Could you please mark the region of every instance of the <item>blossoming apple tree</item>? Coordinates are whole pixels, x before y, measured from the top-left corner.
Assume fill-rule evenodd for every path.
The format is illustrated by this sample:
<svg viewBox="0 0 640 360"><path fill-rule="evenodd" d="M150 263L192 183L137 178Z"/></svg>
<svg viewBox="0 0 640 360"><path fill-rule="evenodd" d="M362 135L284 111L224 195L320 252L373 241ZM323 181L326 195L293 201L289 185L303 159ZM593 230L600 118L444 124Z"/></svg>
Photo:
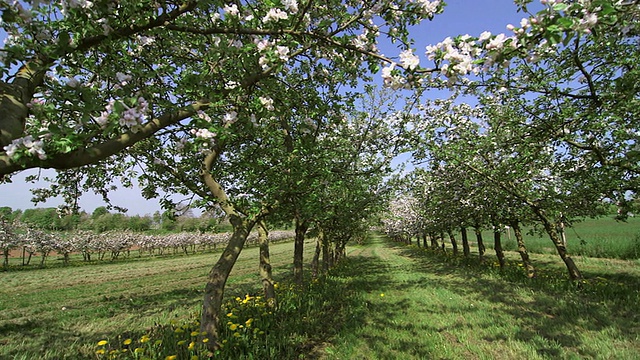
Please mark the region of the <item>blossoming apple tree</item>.
<svg viewBox="0 0 640 360"><path fill-rule="evenodd" d="M231 170L235 153L257 148L245 145L249 141L275 147L271 136L292 127L313 131L313 122L326 116L322 98L338 96L341 85L354 85L363 74L363 66L373 70L393 61L381 53L376 44L382 36L399 44L405 70L415 70L416 60L409 49L408 27L441 11L441 1L307 2L292 0L229 3L209 0L159 1L34 1L3 3L3 28L7 36L2 50L3 72L0 132L0 172L6 179L11 173L28 168L83 169L59 173L58 183L43 197L62 190L93 191L106 195L114 178L126 183L139 176L147 197L157 196L157 188L177 189L197 195L203 205L218 204L230 217L235 230L228 246L211 273L206 290L202 327L207 331L211 348L215 349L219 307L226 279L252 226L267 212L270 206L246 206L242 197L231 197L236 178L248 174ZM271 163L286 157L280 150ZM249 197L254 205L261 200ZM172 176L162 177L162 170Z"/></svg>

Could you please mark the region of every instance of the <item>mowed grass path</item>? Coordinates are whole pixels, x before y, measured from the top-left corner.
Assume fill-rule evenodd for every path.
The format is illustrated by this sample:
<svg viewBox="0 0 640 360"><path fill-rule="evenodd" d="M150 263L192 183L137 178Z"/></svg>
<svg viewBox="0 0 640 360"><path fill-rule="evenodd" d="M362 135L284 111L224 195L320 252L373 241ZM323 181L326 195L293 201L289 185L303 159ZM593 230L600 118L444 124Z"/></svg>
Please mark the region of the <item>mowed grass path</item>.
<svg viewBox="0 0 640 360"><path fill-rule="evenodd" d="M606 300L606 296L592 296L576 290L568 294L559 289L507 281L495 271L476 272L471 268L444 262L439 257L427 254L413 247L392 243L380 237L373 237L368 245L350 248L348 265L340 272L346 281L352 281L351 288L360 289L364 294L363 308L359 326L352 325L331 340L331 345L325 348L325 359L596 359L640 359L640 317L637 303L625 304ZM597 269L608 268L607 272L616 279L627 279L629 284L617 283L620 287L630 286L622 291L639 299L640 270L635 262L616 261L614 266L606 260L590 259L577 259L578 264L589 268L591 277ZM536 254L533 258L548 267L560 267L558 258Z"/></svg>

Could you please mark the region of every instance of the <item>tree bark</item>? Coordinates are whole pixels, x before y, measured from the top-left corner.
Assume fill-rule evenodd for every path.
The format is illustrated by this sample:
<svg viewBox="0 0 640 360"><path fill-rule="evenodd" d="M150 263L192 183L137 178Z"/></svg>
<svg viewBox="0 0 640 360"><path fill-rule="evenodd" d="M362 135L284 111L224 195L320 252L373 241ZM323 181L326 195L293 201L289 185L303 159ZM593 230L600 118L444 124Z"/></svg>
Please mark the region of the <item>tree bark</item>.
<svg viewBox="0 0 640 360"><path fill-rule="evenodd" d="M469 257L470 255L470 247L468 239L468 235L467 232L466 227L461 227L460 231L461 231L462 244L464 257Z"/></svg>
<svg viewBox="0 0 640 360"><path fill-rule="evenodd" d="M499 227L497 224L493 226L494 244L494 250L499 263L500 268L503 269L505 266L505 257L504 252L502 248L501 241L501 232Z"/></svg>
<svg viewBox="0 0 640 360"><path fill-rule="evenodd" d="M430 246L432 250L437 250L439 249L439 245L435 234L434 233L430 233L432 234L429 234L430 242Z"/></svg>
<svg viewBox="0 0 640 360"><path fill-rule="evenodd" d="M554 225L546 215L543 210L536 206L531 206L533 211L542 223L545 230L554 244L559 255L565 264L570 277L573 280L582 280L582 275L570 256L561 238L555 229Z"/></svg>
<svg viewBox="0 0 640 360"><path fill-rule="evenodd" d="M303 259L304 245L305 235L308 229L308 224L306 220L302 220L299 216L296 216L295 227L294 253L293 268L293 273L294 283L298 285L303 285L304 281L303 276Z"/></svg>
<svg viewBox="0 0 640 360"><path fill-rule="evenodd" d="M258 240L260 251L260 258L259 271L263 287L264 295L266 303L271 307L275 307L277 303L274 286L274 281L272 275L272 268L270 264L270 256L268 235L268 231L265 223L262 220L258 225Z"/></svg>
<svg viewBox="0 0 640 360"><path fill-rule="evenodd" d="M316 246L313 258L311 264L312 274L312 278L317 278L319 274L320 259L321 249L321 239L318 237L316 240Z"/></svg>
<svg viewBox="0 0 640 360"><path fill-rule="evenodd" d="M449 238L452 245L453 250L453 254L454 256L458 254L458 245L453 232L450 228L448 231Z"/></svg>
<svg viewBox="0 0 640 360"><path fill-rule="evenodd" d="M514 237L515 235L518 245L518 250L522 259L523 265L527 271L527 277L531 278L535 277L535 269L532 264L530 260L529 255L524 242L521 229L519 226L519 222L517 219L513 219L510 221L510 225L514 232Z"/></svg>
<svg viewBox="0 0 640 360"><path fill-rule="evenodd" d="M482 236L482 231L480 227L476 226L474 229L478 246L479 258L481 262L484 261L484 255L486 251Z"/></svg>
<svg viewBox="0 0 640 360"><path fill-rule="evenodd" d="M331 266L331 261L330 244L327 239L322 229L320 229L318 236L321 242L322 248L322 269L324 274L326 274Z"/></svg>

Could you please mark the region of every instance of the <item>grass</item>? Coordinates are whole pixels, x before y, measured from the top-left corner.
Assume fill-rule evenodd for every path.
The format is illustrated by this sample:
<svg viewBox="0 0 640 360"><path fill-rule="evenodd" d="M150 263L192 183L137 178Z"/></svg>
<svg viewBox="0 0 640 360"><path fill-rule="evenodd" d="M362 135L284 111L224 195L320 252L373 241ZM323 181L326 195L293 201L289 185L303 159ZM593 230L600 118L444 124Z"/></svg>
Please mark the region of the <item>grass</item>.
<svg viewBox="0 0 640 360"><path fill-rule="evenodd" d="M0 359L75 359L93 356L94 344L103 339L118 343L118 338L141 337L157 324L170 324L173 320L190 321L200 310L206 276L220 254L215 253L155 258L140 260L108 262L79 266L46 268L28 271L0 272L0 281L3 285L0 289ZM231 298L257 292L259 288L257 248L245 249L231 275L227 294ZM292 243L280 243L272 246L271 255L275 279L288 276L292 255ZM314 246L310 243L306 247L306 258L310 258Z"/></svg>
<svg viewBox="0 0 640 360"><path fill-rule="evenodd" d="M535 255L534 260L542 269L539 279L528 280L515 261L510 269L504 270L470 261L402 245L392 244L375 239L370 245L351 249L348 265L342 274L353 279L352 288L359 288L365 295L366 316L360 319L362 326L340 334L326 350L326 359L515 359L582 359L586 358L617 359L640 359L640 319L636 307L640 300L640 269L632 263L618 260L614 264L596 259L578 259L579 266L583 266L592 278L579 288L566 280L562 268L555 259L546 255ZM508 254L514 260L517 254Z"/></svg>
<svg viewBox="0 0 640 360"><path fill-rule="evenodd" d="M640 218L633 217L624 222L615 221L612 216L586 220L577 222L571 227L565 228L565 233L568 251L573 255L589 257L626 259L640 259ZM556 249L545 232L541 234L533 232L531 228L523 228L525 243L529 252L544 254L556 254ZM502 234L502 245L505 250L517 251L517 244L512 231ZM493 234L491 230L484 230L482 233L485 246L493 250ZM468 229L470 243L475 246L475 235L472 229ZM460 234L456 233L456 238L460 244ZM447 236L446 247L451 247Z"/></svg>
<svg viewBox="0 0 640 360"><path fill-rule="evenodd" d="M389 242L381 236L371 236L365 244L348 247L348 258L326 276L299 289L282 282L279 291L280 307L269 314L256 298L244 295L258 293L257 249L245 249L231 277L225 313L231 314L221 329L226 344L218 358L247 359L549 359L640 359L640 315L636 312L640 299L640 270L636 261L577 257L576 261L588 278L580 287L566 280L565 270L556 255L534 254L533 259L540 272L537 279L527 279L517 262L517 253L508 252L509 266L502 271L490 262L479 264L476 258L468 259ZM122 261L85 266L0 273L0 280L6 285L0 289L0 359L69 359L108 358L108 352L122 351L120 358L140 358L133 349L144 349L146 355L158 360L176 354L189 360L191 345L206 275L217 256L207 254L147 259L143 261ZM292 257L292 243L280 243L271 248L276 279L288 279ZM309 261L313 247L307 243L305 259ZM106 355L95 354L103 349ZM109 343L97 345L102 339Z"/></svg>

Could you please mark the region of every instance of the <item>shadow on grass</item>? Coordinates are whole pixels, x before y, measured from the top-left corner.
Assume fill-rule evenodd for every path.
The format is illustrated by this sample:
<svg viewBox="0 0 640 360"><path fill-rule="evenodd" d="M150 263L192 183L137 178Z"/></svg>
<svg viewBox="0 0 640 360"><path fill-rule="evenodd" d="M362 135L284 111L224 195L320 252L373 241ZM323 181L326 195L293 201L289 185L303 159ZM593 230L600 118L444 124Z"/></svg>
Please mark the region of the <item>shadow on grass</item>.
<svg viewBox="0 0 640 360"><path fill-rule="evenodd" d="M579 286L567 279L567 275L560 269L549 269L542 266L538 277L533 279L526 278L524 271L514 263L502 271L491 264L480 264L477 259L467 259L388 242L385 247L397 249L401 247L398 254L413 260L412 268L416 271L438 275L429 279L429 286L447 290L478 302L489 300L495 308L495 321L516 321L520 328L508 337L533 345L540 356L553 358L566 357L567 351L584 358L595 358L601 355L585 342L589 337L580 336L585 332L607 334L611 346L615 346L614 341L623 340L640 348L636 337L640 329L640 317L636 310L640 299L640 278L630 274L586 273L587 279ZM503 335L496 335L474 340L492 342L511 340ZM420 283L409 283L399 285L409 290ZM477 326L488 327L493 326L493 320ZM448 309L438 309L440 313ZM471 308L464 311L476 311Z"/></svg>

